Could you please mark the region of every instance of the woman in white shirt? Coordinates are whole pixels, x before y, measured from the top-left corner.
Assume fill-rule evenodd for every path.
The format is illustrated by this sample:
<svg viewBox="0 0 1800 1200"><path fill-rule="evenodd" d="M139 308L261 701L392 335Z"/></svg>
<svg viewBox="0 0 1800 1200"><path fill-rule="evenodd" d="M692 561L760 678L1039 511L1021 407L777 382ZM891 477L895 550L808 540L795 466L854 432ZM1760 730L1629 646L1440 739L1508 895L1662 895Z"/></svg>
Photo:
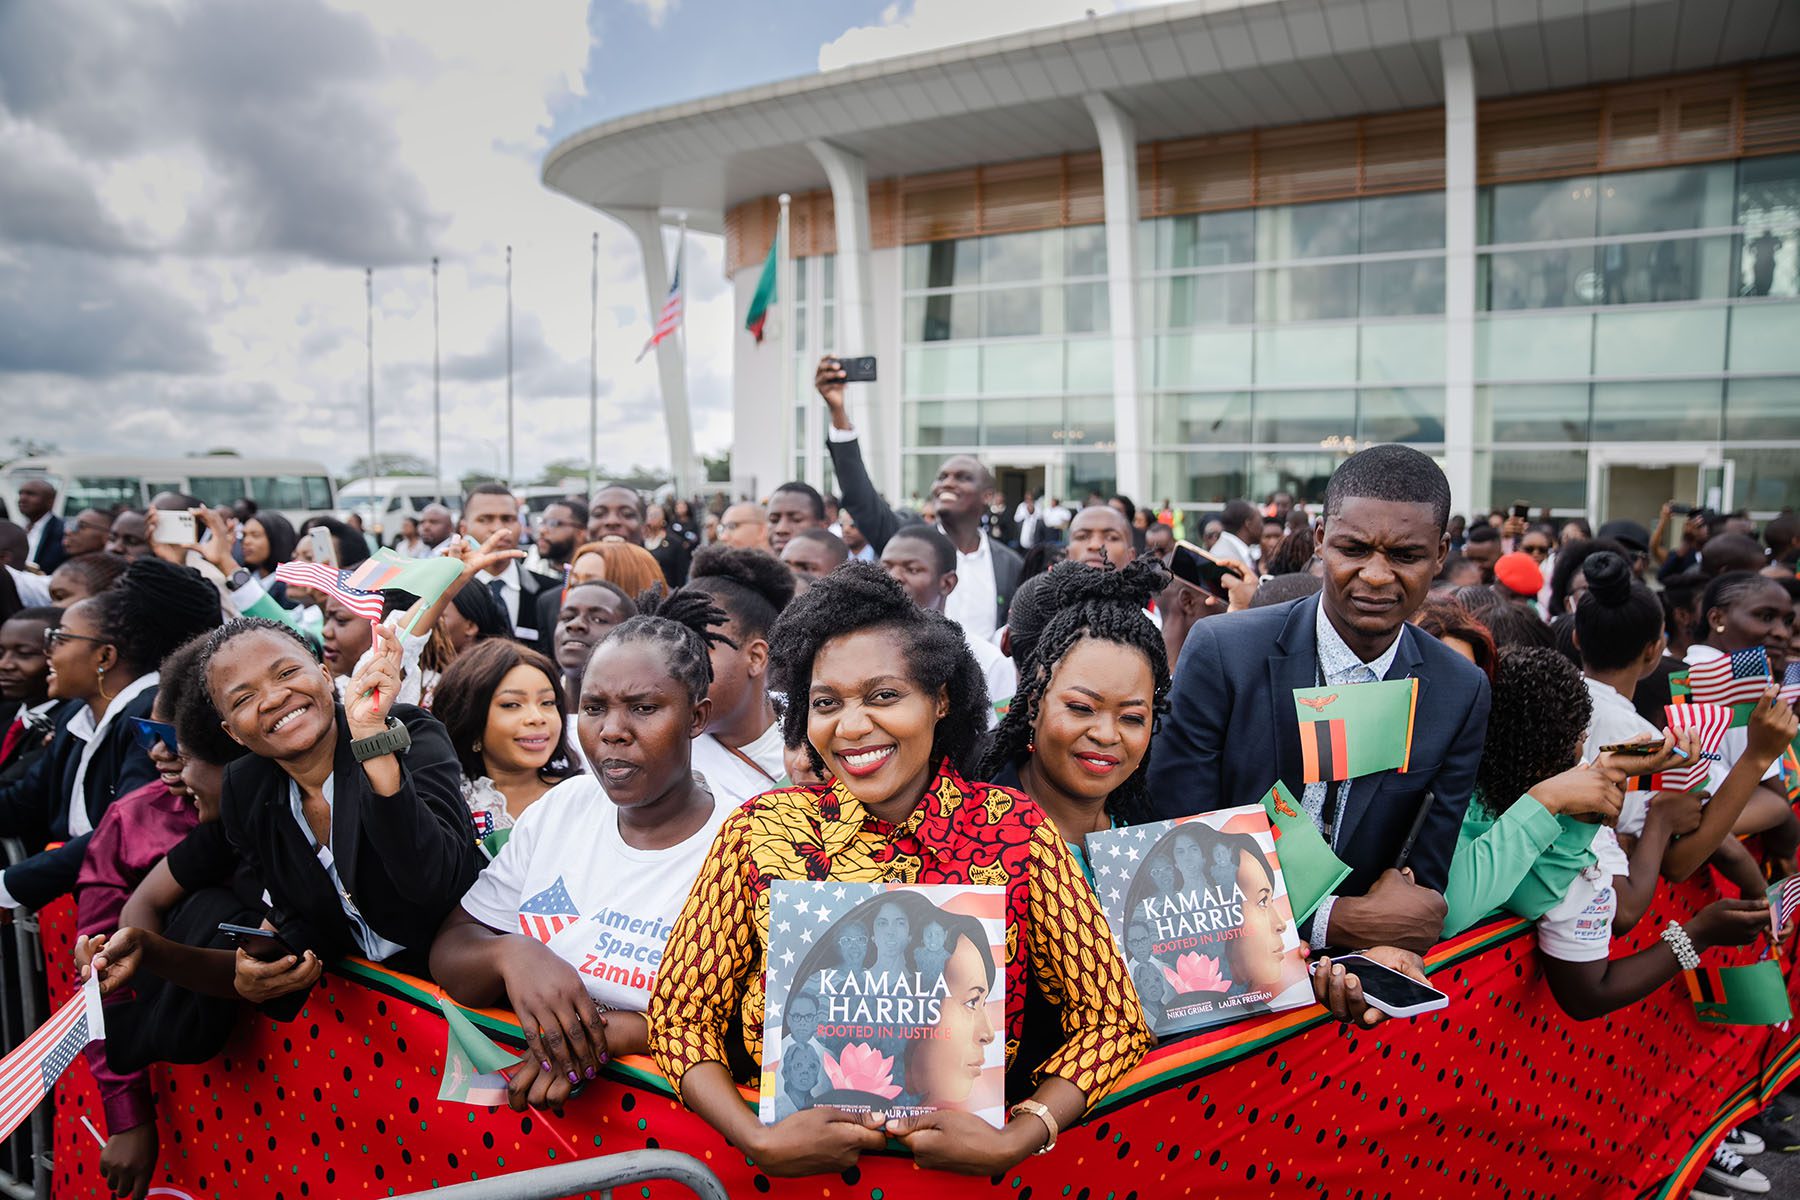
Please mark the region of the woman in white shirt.
<svg viewBox="0 0 1800 1200"><path fill-rule="evenodd" d="M582 681L579 735L596 774L566 779L523 813L506 844L448 917L431 947L430 972L457 1002L472 1006L510 1005L517 1015L530 1052L509 1083L510 1106L559 1109L576 1087L595 1078L610 1055L645 1052L648 1031L643 1017L668 935L726 811L692 773L691 746L709 721L710 649L727 617L701 594L685 591L645 603L644 612L615 628L593 651Z"/></svg>
<svg viewBox="0 0 1800 1200"><path fill-rule="evenodd" d="M786 566L763 551L720 546L703 548L693 559L686 589L705 593L729 617L723 631L728 640L715 643L712 650L711 718L705 734L694 743L694 764L720 802L734 807L759 794L786 784L782 740L769 690L771 667L767 637L778 615L795 596L795 578Z"/></svg>

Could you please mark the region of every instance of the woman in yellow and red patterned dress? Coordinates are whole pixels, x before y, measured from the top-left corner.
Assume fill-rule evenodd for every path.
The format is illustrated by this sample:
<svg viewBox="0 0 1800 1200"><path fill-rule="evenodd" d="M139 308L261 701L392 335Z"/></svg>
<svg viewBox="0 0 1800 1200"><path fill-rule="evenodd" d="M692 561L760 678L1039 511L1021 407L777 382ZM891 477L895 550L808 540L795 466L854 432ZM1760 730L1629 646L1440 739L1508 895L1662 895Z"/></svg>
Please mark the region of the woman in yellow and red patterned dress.
<svg viewBox="0 0 1800 1200"><path fill-rule="evenodd" d="M921 611L876 565L851 563L821 580L787 609L771 634L771 653L789 693L783 731L789 745L803 745L826 784L765 792L727 818L667 945L650 1011L652 1053L685 1102L772 1176L844 1170L891 1135L906 1143L922 1166L976 1174L998 1174L1053 1143L1058 1129L1075 1121L1141 1058L1153 1041L1093 893L1054 826L1031 800L1008 788L970 782L965 775L988 712L983 678L959 628L938 614ZM1060 1010L1064 1038L1044 1062L1029 1064L1037 1086L999 1130L971 1113L941 1110L901 1121L812 1107L766 1127L744 1106L733 1080L752 1078L761 1059L769 882L776 879L1005 885L1006 893L1006 1036L1009 1067L1021 1041L1026 981Z"/></svg>

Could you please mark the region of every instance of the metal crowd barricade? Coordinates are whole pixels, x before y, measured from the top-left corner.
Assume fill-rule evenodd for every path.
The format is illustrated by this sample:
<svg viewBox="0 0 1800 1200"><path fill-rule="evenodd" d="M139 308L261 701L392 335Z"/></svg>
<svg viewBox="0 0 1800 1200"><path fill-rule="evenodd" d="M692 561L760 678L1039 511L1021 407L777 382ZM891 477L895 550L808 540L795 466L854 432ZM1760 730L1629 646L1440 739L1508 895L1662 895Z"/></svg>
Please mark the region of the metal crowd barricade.
<svg viewBox="0 0 1800 1200"><path fill-rule="evenodd" d="M0 923L0 1042L9 1053L40 1026L48 1010L47 982L36 914L24 909L13 909L10 922ZM0 1194L13 1200L48 1200L51 1179L52 1101L49 1095L0 1147ZM0 839L7 865L15 864L27 857L24 845L14 838Z"/></svg>
<svg viewBox="0 0 1800 1200"><path fill-rule="evenodd" d="M684 1153L661 1149L623 1152L407 1194L398 1200L532 1200L548 1200L597 1190L602 1200L611 1200L614 1188L659 1181L672 1182L687 1189L700 1200L729 1200L726 1190L715 1174L700 1161Z"/></svg>

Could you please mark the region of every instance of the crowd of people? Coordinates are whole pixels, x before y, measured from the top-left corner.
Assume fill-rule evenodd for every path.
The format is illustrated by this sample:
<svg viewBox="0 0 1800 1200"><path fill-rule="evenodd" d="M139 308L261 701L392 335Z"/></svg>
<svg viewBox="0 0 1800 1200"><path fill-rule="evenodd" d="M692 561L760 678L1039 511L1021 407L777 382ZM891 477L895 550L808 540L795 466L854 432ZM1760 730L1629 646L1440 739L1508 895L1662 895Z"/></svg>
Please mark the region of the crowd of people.
<svg viewBox="0 0 1800 1200"><path fill-rule="evenodd" d="M357 527L159 495L148 510L55 517L52 485L27 482L0 540L0 699L11 709L0 753L0 829L32 852L0 876L0 903L32 908L75 895L81 963L108 995L108 1040L89 1052L105 1100L104 1178L122 1196L146 1191L160 1150L146 1066L218 1054L242 1005L291 1018L332 959L355 955L431 978L461 1004L511 1008L529 1049L508 1087L512 1107L560 1110L616 1054L651 1054L686 1104L771 1175L840 1172L895 1137L929 1168L992 1176L1049 1147L1152 1048L1150 1027L1101 911L1083 839L1101 830L1249 804L1282 782L1350 873L1302 924L1315 998L1335 1019L1366 1029L1386 1019L1335 957L1353 949L1423 982L1425 950L1498 910L1535 921L1542 973L1570 1018L1587 1020L1634 1005L1715 950L1768 934L1767 879L1796 869L1797 717L1772 686L1724 741L1704 792L1639 791L1631 781L1694 760L1695 734L1664 729L1673 673L1685 665L1760 647L1777 677L1795 656L1800 520L1786 513L1757 531L1745 516L1664 509L1656 525L1534 519L1525 506L1464 519L1433 459L1405 446L1375 445L1344 458L1313 505L1287 493L1226 503L1207 520L1100 496L1074 509L1036 496L1006 513L982 461L951 455L917 508L891 507L869 481L834 359L817 371L839 496L787 482L761 501L656 504L621 485L551 503L528 542L517 497L493 483L408 520L396 548L461 561L455 584L431 601L388 590L378 621L275 573L328 538L340 569L372 553ZM1010 1119L1001 1128L953 1109L900 1119L812 1106L762 1126L737 1093L760 1063L771 881L999 883L1006 889L1005 1042ZM1405 677L1419 682L1409 770L1306 784L1291 691ZM1725 881L1721 896L1637 954L1611 956L1661 887L1709 866ZM1737 1155L1783 1136L1769 1116L1736 1131L1708 1168L1709 1187L1754 1190L1760 1176ZM252 955L220 923L268 930L279 954ZM191 512L195 540L166 540L168 524Z"/></svg>

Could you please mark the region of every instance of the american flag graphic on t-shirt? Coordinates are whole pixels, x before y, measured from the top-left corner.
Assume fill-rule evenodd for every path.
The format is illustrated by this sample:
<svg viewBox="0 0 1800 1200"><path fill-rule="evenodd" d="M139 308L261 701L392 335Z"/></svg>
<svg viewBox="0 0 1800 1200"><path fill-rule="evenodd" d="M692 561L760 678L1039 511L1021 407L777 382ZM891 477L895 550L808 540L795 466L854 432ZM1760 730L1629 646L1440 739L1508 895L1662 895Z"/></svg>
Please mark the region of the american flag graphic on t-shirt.
<svg viewBox="0 0 1800 1200"><path fill-rule="evenodd" d="M522 931L545 944L557 933L580 919L579 913L560 875L550 887L527 899L519 907L519 921Z"/></svg>

